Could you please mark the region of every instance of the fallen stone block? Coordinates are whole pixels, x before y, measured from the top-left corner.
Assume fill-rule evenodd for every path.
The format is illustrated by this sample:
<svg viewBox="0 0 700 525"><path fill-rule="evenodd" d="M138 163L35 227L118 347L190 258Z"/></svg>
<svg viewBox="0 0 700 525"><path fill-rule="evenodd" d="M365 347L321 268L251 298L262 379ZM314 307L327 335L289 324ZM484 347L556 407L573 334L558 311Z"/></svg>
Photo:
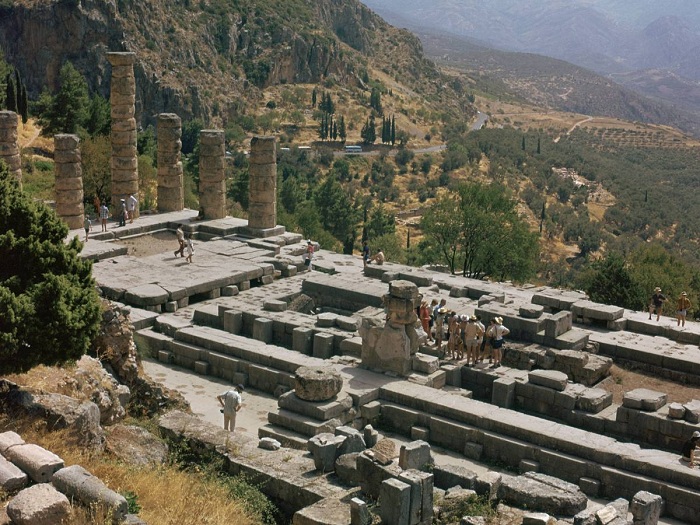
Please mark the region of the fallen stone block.
<svg viewBox="0 0 700 525"><path fill-rule="evenodd" d="M627 392L623 395L623 401L622 405L627 408L635 409L639 410L652 412L657 410L666 404L667 400L667 394L662 393L647 389L637 389Z"/></svg>
<svg viewBox="0 0 700 525"><path fill-rule="evenodd" d="M23 471L0 455L0 488L7 493L14 492L26 486L28 482L28 476Z"/></svg>
<svg viewBox="0 0 700 525"><path fill-rule="evenodd" d="M685 420L690 423L695 424L700 423L700 400L693 400L683 405L685 409Z"/></svg>
<svg viewBox="0 0 700 525"><path fill-rule="evenodd" d="M362 452L366 449L366 445L362 433L352 427L344 426L338 426L334 431L336 436L342 436L346 438L340 447L338 453L339 455Z"/></svg>
<svg viewBox="0 0 700 525"><path fill-rule="evenodd" d="M8 431L6 432L0 433L0 454L4 454L9 448L13 446L25 444L24 440L16 433L12 431Z"/></svg>
<svg viewBox="0 0 700 525"><path fill-rule="evenodd" d="M128 512L128 503L123 496L110 489L98 478L94 476L78 464L58 470L52 478L52 483L55 487L66 495L79 501L85 506L101 508L109 512L114 523L121 523Z"/></svg>
<svg viewBox="0 0 700 525"><path fill-rule="evenodd" d="M599 480L594 479L586 477L581 477L579 480L579 487L587 496L592 497L598 497L600 490L601 484Z"/></svg>
<svg viewBox="0 0 700 525"><path fill-rule="evenodd" d="M357 331L358 327L359 320L357 318L345 316L337 316L335 322L336 326L341 329L348 331L353 332Z"/></svg>
<svg viewBox="0 0 700 525"><path fill-rule="evenodd" d="M315 468L323 472L332 472L335 465L336 460L339 455L339 449L346 438L343 436L338 436L328 433L320 433L309 439L308 444L308 449L312 456L314 461Z"/></svg>
<svg viewBox="0 0 700 525"><path fill-rule="evenodd" d="M32 480L38 483L45 483L51 480L54 473L64 467L63 459L35 444L24 444L11 447L4 454L7 459L26 473L27 473Z"/></svg>
<svg viewBox="0 0 700 525"><path fill-rule="evenodd" d="M259 440L258 447L262 449L269 450L279 450L282 446L280 442L272 438L268 437L264 437Z"/></svg>
<svg viewBox="0 0 700 525"><path fill-rule="evenodd" d="M71 507L68 498L48 483L41 483L22 490L7 504L7 514L16 525L54 525L67 522L71 514Z"/></svg>
<svg viewBox="0 0 700 525"><path fill-rule="evenodd" d="M371 425L366 425L363 430L363 435L365 444L368 448L372 448L378 443L379 433Z"/></svg>
<svg viewBox="0 0 700 525"><path fill-rule="evenodd" d="M486 496L489 501L497 498L501 483L502 483L502 475L496 472L490 471L476 477L474 481L474 489L479 496Z"/></svg>
<svg viewBox="0 0 700 525"><path fill-rule="evenodd" d="M633 525L657 525L658 521L663 509L663 500L661 496L645 491L639 491L634 496L631 502L629 509L633 516Z"/></svg>
<svg viewBox="0 0 700 525"><path fill-rule="evenodd" d="M568 383L568 377L565 373L554 370L536 370L529 372L528 379L530 383L559 391L564 391Z"/></svg>
<svg viewBox="0 0 700 525"><path fill-rule="evenodd" d="M439 359L436 357L428 355L421 353L416 353L412 359L412 369L413 371L425 374L431 374L438 370L439 366Z"/></svg>
<svg viewBox="0 0 700 525"><path fill-rule="evenodd" d="M314 335L312 353L313 357L324 359L329 359L333 356L334 348L334 335L330 333L319 332Z"/></svg>
<svg viewBox="0 0 700 525"><path fill-rule="evenodd" d="M544 307L540 305L530 304L519 306L519 316L530 319L538 319L544 312Z"/></svg>
<svg viewBox="0 0 700 525"><path fill-rule="evenodd" d="M295 392L296 396L303 400L310 401L325 401L331 399L340 392L343 384L343 380L339 373L332 368L314 367L299 367L295 373Z"/></svg>
<svg viewBox="0 0 700 525"><path fill-rule="evenodd" d="M591 413L599 413L604 409L612 405L613 399L613 395L600 388L588 388L580 392L582 393L576 397L576 409Z"/></svg>
<svg viewBox="0 0 700 525"><path fill-rule="evenodd" d="M548 513L527 513L523 515L522 525L553 525L556 523L556 519L551 517Z"/></svg>
<svg viewBox="0 0 700 525"><path fill-rule="evenodd" d="M379 498L382 481L392 478L397 477L401 471L397 463L390 461L385 464L375 461L376 454L368 450L358 455L356 459L356 463L360 480L360 485L363 493L373 499Z"/></svg>
<svg viewBox="0 0 700 525"><path fill-rule="evenodd" d="M369 510L366 502L358 498L352 498L350 503L351 517L351 525L372 525L372 516Z"/></svg>
<svg viewBox="0 0 700 525"><path fill-rule="evenodd" d="M287 302L273 299L263 301L263 310L274 312L281 312L286 311L287 307Z"/></svg>
<svg viewBox="0 0 700 525"><path fill-rule="evenodd" d="M355 486L359 485L361 481L357 467L357 458L360 453L355 451L354 453L342 454L336 459L334 467L336 475L344 483L351 486Z"/></svg>
<svg viewBox="0 0 700 525"><path fill-rule="evenodd" d="M329 328L334 327L336 323L337 315L333 313L322 313L317 315L316 322L316 326L323 328Z"/></svg>
<svg viewBox="0 0 700 525"><path fill-rule="evenodd" d="M587 507L587 496L575 485L541 473L529 472L521 476L504 476L499 489L498 495L506 503L520 508L533 509L540 509L545 512L555 515L568 516L573 516Z"/></svg>
<svg viewBox="0 0 700 525"><path fill-rule="evenodd" d="M672 419L681 420L685 418L685 414L686 410L684 406L680 403L670 403L668 406L668 417Z"/></svg>

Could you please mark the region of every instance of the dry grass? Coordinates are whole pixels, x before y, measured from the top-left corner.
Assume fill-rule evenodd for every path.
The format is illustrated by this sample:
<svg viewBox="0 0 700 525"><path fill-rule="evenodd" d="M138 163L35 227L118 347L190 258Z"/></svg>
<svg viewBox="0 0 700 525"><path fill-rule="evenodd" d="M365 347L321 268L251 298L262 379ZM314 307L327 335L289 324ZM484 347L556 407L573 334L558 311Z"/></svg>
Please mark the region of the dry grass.
<svg viewBox="0 0 700 525"><path fill-rule="evenodd" d="M223 484L216 481L211 474L180 470L176 465L139 468L123 464L104 454L92 454L72 443L68 433L64 431L47 432L44 423L4 419L0 424L2 430L13 430L19 433L25 441L37 444L59 455L67 466L78 464L99 478L110 488L121 494L131 493L136 495L136 501L141 508L137 515L151 525L251 525L259 522L245 510L243 502L233 498L229 489ZM100 515L98 511L75 506L70 525L100 525L110 523L109 516Z"/></svg>
<svg viewBox="0 0 700 525"><path fill-rule="evenodd" d="M676 402L681 403L686 403L694 399L700 398L700 393L697 387L686 385L669 380L657 377L649 373L624 368L618 365L613 365L610 376L597 385L613 395L613 403L622 404L622 398L625 393L638 388L644 388L668 394L668 403Z"/></svg>

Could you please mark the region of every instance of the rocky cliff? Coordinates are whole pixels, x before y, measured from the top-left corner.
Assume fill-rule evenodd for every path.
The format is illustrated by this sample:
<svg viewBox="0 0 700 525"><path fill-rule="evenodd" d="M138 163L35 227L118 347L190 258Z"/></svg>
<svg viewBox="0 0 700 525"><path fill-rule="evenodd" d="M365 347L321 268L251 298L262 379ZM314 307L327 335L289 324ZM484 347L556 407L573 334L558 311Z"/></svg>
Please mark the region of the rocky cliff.
<svg viewBox="0 0 700 525"><path fill-rule="evenodd" d="M411 78L439 78L434 66L423 58L420 42L407 32L396 30L355 0L284 0L280 1L242 0L231 2L215 0L23 0L9 4L0 3L0 44L8 61L18 68L26 83L30 97L35 99L44 88L56 89L59 71L64 61L70 61L85 75L91 89L107 96L109 92L110 67L105 57L106 51L134 51L137 55L137 116L142 126L153 122L154 115L161 112L178 112L185 120L199 116L206 122L217 123L241 105L239 100L259 97L261 88L280 83L316 83L326 79L346 85L360 85L360 73L373 65L388 71L408 62Z"/></svg>

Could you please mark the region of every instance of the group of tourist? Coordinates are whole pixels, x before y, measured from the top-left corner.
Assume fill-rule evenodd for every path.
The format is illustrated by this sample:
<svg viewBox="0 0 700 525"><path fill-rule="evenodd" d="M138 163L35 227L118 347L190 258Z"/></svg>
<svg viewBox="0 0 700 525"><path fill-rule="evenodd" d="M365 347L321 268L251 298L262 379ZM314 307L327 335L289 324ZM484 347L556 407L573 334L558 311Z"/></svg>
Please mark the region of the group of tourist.
<svg viewBox="0 0 700 525"><path fill-rule="evenodd" d="M652 320L652 315L656 314L656 321L660 321L660 316L663 310L663 305L668 299L662 292L661 287L656 287L649 303L649 320ZM683 291L677 301L676 315L677 321L677 326L685 327L688 310L693 306L687 296L687 292Z"/></svg>
<svg viewBox="0 0 700 525"><path fill-rule="evenodd" d="M445 298L439 301L434 298L430 303L423 301L416 311L423 329L428 337L428 341L433 342L439 352L443 350L443 341L447 341L443 356L447 358L461 361L466 359L466 366L473 366L483 361L487 356L492 368L501 366L504 341L504 337L510 333L509 329L503 325L503 319L497 316L491 319L488 327L484 326L479 315L461 315L454 311L447 310Z"/></svg>

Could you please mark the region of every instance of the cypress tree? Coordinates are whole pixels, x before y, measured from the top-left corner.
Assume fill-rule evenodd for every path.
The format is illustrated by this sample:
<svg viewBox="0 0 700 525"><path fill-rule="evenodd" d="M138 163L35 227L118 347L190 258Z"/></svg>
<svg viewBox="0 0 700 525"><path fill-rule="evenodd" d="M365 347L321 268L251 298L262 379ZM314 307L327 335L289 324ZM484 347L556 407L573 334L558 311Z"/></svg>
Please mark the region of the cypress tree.
<svg viewBox="0 0 700 525"><path fill-rule="evenodd" d="M524 135L522 138L521 149L524 151L526 148L526 143Z"/></svg>
<svg viewBox="0 0 700 525"><path fill-rule="evenodd" d="M540 154L541 152L541 139L542 138L538 137L537 150L537 154Z"/></svg>
<svg viewBox="0 0 700 525"><path fill-rule="evenodd" d="M395 116L392 116L391 131L391 142L392 146L395 145L396 137L396 135Z"/></svg>
<svg viewBox="0 0 700 525"><path fill-rule="evenodd" d="M9 73L6 77L6 109L18 113L17 102L17 93L13 76Z"/></svg>
<svg viewBox="0 0 700 525"><path fill-rule="evenodd" d="M341 115L340 118L338 126L338 134L341 141L345 142L347 136L346 133L346 129L344 120L344 116Z"/></svg>
<svg viewBox="0 0 700 525"><path fill-rule="evenodd" d="M317 91L315 87L312 92L312 108L315 108L317 103Z"/></svg>
<svg viewBox="0 0 700 525"><path fill-rule="evenodd" d="M28 103L26 87L23 83L21 89L20 96L18 102L18 106L19 112L21 116L23 124L26 124L28 120Z"/></svg>

